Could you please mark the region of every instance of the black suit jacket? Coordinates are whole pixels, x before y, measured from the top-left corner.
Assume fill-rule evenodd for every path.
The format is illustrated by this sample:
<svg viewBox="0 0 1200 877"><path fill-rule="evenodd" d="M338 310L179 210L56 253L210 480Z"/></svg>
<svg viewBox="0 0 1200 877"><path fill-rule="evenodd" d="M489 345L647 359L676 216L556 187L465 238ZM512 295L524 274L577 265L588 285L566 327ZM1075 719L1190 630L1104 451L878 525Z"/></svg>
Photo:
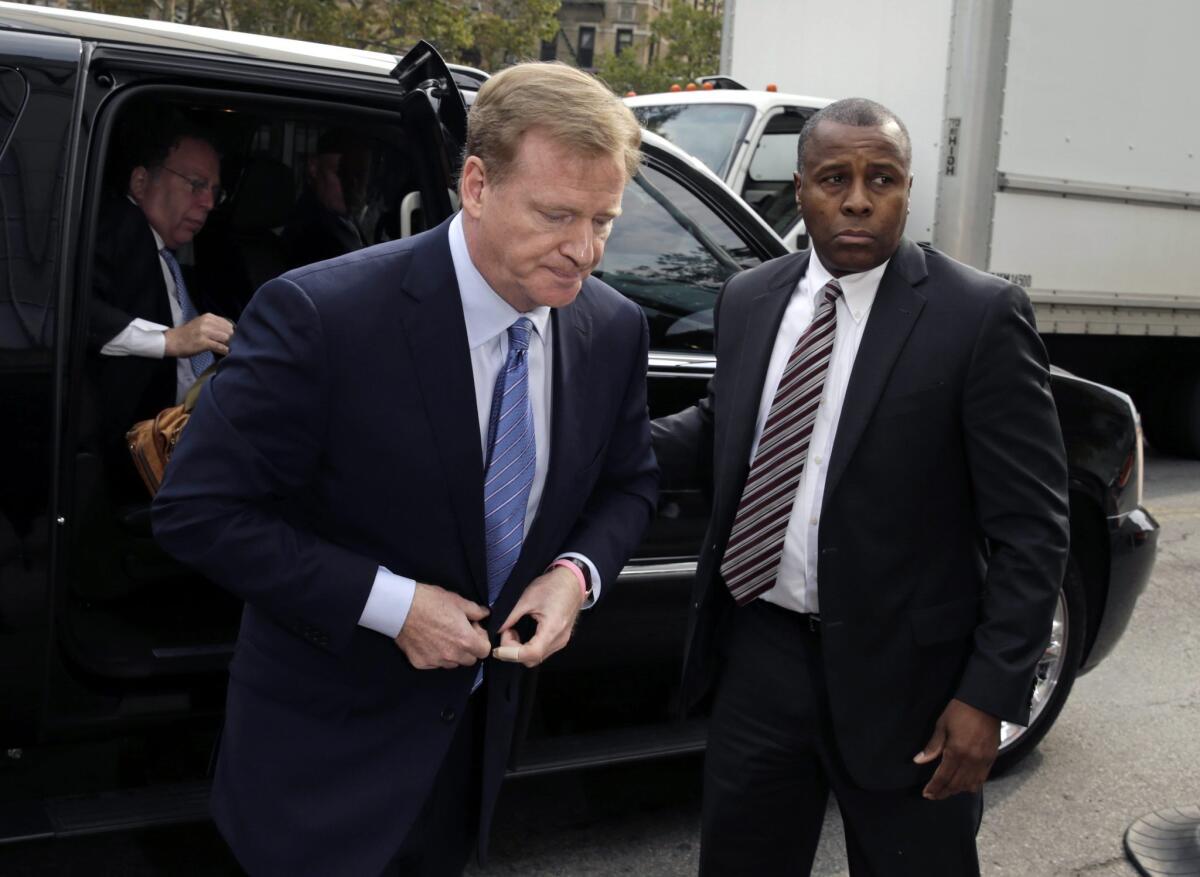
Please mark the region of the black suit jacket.
<svg viewBox="0 0 1200 877"><path fill-rule="evenodd" d="M1048 367L1029 301L1021 289L905 239L884 272L851 374L827 471L818 539L818 583L825 668L838 747L854 780L865 788L901 787L920 782L933 768L913 766L911 758L924 746L942 709L955 697L1008 721L1027 722L1033 668L1044 647L1068 551L1066 457L1048 381ZM719 669L724 630L734 605L718 570L750 464L750 451L765 372L786 305L807 267L809 253L781 257L730 279L716 306L718 365L707 396L698 406L654 423L655 449L668 480L689 477L697 461L712 467L712 516L696 579L684 676L685 701L695 703L709 690Z"/></svg>
<svg viewBox="0 0 1200 877"><path fill-rule="evenodd" d="M123 433L135 422L152 416L176 402L176 359L170 358L155 359L135 356L99 356L100 349L137 317L168 326L172 325L168 294L153 233L141 209L123 196L106 201L101 207L97 230L92 273L92 296L89 309L88 343L93 355L93 372L98 383L102 421L106 439L123 444Z"/></svg>
<svg viewBox="0 0 1200 877"><path fill-rule="evenodd" d="M483 469L474 385L463 313L448 243L447 223L432 231L287 273L261 287L241 317L231 352L203 392L155 502L154 529L163 547L247 601L230 679L225 732L214 787L214 817L243 865L254 874L378 874L395 852L423 804L466 702L477 669L415 670L391 640L357 625L379 565L486 605ZM578 551L593 560L609 592L655 508L657 472L650 446L645 390L648 332L641 310L599 280L588 279L574 303L553 312L553 404L548 472L539 507L511 576L486 623L493 637L523 589L562 551ZM481 821L485 836L509 750L523 668L489 660Z"/></svg>

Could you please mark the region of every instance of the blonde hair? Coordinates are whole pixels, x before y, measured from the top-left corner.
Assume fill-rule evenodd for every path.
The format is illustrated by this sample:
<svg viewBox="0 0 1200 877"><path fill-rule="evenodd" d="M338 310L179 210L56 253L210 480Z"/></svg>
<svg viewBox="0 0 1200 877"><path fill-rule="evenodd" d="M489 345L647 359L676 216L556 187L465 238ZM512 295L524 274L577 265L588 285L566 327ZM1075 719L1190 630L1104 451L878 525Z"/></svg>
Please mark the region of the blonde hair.
<svg viewBox="0 0 1200 877"><path fill-rule="evenodd" d="M482 160L491 181L498 182L511 173L523 134L534 128L544 132L555 142L594 156L612 156L622 162L627 178L633 178L641 161L641 130L632 112L594 76L560 62L529 62L506 68L485 82L470 109L464 157L475 156Z"/></svg>

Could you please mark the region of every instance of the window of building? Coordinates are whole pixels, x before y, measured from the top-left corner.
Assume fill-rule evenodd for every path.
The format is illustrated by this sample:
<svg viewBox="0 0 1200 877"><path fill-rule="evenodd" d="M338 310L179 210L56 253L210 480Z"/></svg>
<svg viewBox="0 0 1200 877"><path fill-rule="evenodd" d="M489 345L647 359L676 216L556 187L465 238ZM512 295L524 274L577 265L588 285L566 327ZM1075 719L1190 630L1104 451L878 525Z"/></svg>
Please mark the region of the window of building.
<svg viewBox="0 0 1200 877"><path fill-rule="evenodd" d="M594 66L594 58L596 30L595 26L583 26L579 28L577 60L579 68L590 68Z"/></svg>
<svg viewBox="0 0 1200 877"><path fill-rule="evenodd" d="M618 11L617 20L623 22L636 22L636 7L634 3L620 3L618 6Z"/></svg>
<svg viewBox="0 0 1200 877"><path fill-rule="evenodd" d="M616 32L616 37L615 50L618 55L633 45L633 30L630 28L618 28Z"/></svg>
<svg viewBox="0 0 1200 877"><path fill-rule="evenodd" d="M539 57L541 61L552 61L557 59L557 33L555 39L548 41L541 41L541 44Z"/></svg>

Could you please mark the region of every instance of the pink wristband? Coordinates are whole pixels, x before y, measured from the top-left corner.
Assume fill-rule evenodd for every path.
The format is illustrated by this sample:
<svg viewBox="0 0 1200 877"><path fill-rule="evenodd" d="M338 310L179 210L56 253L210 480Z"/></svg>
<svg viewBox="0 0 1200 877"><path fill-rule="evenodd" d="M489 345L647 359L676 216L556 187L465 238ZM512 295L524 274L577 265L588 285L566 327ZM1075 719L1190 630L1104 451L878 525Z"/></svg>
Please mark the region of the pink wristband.
<svg viewBox="0 0 1200 877"><path fill-rule="evenodd" d="M574 563L570 560L563 558L559 558L552 562L549 568L562 567L571 571L575 576L579 584L585 599L588 593L585 579L582 570Z"/></svg>

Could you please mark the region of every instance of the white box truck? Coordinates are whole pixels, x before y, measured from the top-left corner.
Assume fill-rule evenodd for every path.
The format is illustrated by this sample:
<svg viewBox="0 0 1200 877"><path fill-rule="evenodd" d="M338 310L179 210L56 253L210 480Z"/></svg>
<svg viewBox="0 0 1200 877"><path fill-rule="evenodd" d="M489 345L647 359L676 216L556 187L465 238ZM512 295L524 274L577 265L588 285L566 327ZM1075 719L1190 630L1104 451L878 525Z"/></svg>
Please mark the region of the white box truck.
<svg viewBox="0 0 1200 877"><path fill-rule="evenodd" d="M1010 277L1029 290L1052 360L1065 369L1130 391L1142 409L1150 442L1166 450L1200 457L1200 101L1200 57L1195 50L1200 4L1194 0L927 0L855 0L726 0L721 73L755 88L774 82L779 91L836 98L855 95L879 100L903 117L913 138L915 183L908 233L982 269Z"/></svg>

